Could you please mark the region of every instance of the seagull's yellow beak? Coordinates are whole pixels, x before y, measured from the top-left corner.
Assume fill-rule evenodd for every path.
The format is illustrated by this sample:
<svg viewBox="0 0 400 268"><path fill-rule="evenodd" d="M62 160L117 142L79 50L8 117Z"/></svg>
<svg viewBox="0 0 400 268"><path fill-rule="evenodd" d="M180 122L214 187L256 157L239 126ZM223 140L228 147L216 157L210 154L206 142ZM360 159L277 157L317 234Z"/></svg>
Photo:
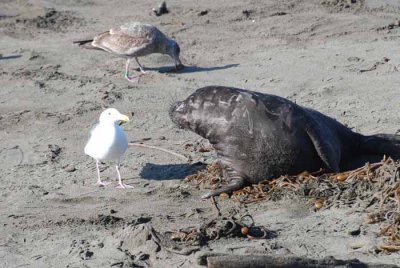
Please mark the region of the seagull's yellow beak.
<svg viewBox="0 0 400 268"><path fill-rule="evenodd" d="M130 121L128 116L124 115L121 115L119 119L121 123L119 124L122 124Z"/></svg>

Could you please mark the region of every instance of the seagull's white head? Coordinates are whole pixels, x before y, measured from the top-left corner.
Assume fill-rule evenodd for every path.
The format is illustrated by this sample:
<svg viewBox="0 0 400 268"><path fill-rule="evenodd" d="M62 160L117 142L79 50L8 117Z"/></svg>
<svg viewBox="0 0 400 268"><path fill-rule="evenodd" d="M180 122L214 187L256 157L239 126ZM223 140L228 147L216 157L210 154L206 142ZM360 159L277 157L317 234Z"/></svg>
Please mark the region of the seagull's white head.
<svg viewBox="0 0 400 268"><path fill-rule="evenodd" d="M113 124L118 123L116 124L124 123L129 121L129 117L120 113L119 111L114 108L108 108L102 112L99 118L99 122L102 124L103 123L109 123Z"/></svg>

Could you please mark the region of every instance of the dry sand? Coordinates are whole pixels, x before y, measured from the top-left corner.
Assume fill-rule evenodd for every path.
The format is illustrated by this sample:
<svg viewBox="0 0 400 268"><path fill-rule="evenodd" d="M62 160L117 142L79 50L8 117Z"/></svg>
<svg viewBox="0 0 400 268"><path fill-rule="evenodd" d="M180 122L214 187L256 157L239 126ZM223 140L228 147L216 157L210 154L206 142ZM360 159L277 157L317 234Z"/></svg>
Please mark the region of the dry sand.
<svg viewBox="0 0 400 268"><path fill-rule="evenodd" d="M3 267L127 267L135 265L158 267L197 267L199 256L211 250L235 255L248 253L306 257L316 259L331 256L341 259L357 258L368 263L400 264L399 254L379 254L373 251L379 241L379 226L365 224L365 212L352 208L330 209L314 213L307 201L284 199L278 202L266 202L241 206L229 200L216 200L224 213L250 213L256 223L274 231L277 236L264 240L251 241L244 238L222 238L204 245L199 252L185 255L168 252L146 236L143 223L153 226L159 233L199 225L216 216L216 211L210 200L199 199L205 190L191 189L182 181L183 177L198 166L189 166L180 159L161 152L130 147L121 170L123 178L136 188L127 190L96 187L95 161L82 153L90 127L96 122L103 107L114 107L125 113L135 112L133 120L124 127L130 140L150 139L147 143L192 156L195 161L212 162L215 158L212 152L192 152L183 145L199 141L199 136L177 129L168 118L168 108L174 100L183 99L199 87L207 85L233 86L287 97L302 105L314 108L335 118L362 133L399 133L400 31L397 1L293 0L273 1L269 0L167 1L170 13L157 17L150 11L159 3L145 0L92 1L88 0L0 0L0 95L0 194L0 262ZM123 80L124 60L102 52L84 50L72 45L72 41L88 37L131 20L152 23L179 42L186 69L179 73L168 74L155 72L143 77L138 85ZM169 56L153 55L140 60L145 66L164 71L174 65ZM115 169L108 167L101 175L115 180ZM348 233L359 229L359 235L353 236Z"/></svg>

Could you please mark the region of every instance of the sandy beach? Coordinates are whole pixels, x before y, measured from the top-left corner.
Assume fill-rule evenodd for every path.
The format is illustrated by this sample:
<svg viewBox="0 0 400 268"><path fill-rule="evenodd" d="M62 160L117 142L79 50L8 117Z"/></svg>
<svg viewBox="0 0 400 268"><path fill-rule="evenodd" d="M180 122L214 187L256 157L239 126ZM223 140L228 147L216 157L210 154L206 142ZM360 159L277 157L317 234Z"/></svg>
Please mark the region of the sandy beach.
<svg viewBox="0 0 400 268"><path fill-rule="evenodd" d="M356 131L365 134L400 134L400 45L400 6L396 1L348 0L273 0L167 1L169 13L157 17L151 10L159 5L157 1L100 0L0 0L0 174L1 179L0 192L0 267L202 267L206 255L264 255L318 259L330 257L343 260L357 259L364 263L400 265L399 252L388 254L375 250L382 241L379 224L366 224L367 210L352 206L317 210L302 197L284 196L278 200L244 204L217 197L215 201L223 217L251 214L255 225L267 228L272 233L265 239L250 239L238 236L223 237L185 248L186 253L153 238L157 235L202 226L218 214L212 200L202 200L200 196L209 190L202 187L192 187L183 179L216 160L214 150L204 150L208 143L193 133L177 128L169 118L168 110L173 102L184 99L200 87L210 85L232 86L281 96L331 116ZM80 49L73 41L89 38L129 21L138 21L153 24L180 44L181 59L186 68L176 73L165 72L175 65L170 56L155 54L141 58L141 63L154 72L142 76L139 83L130 83L124 79L125 60L103 52ZM83 152L92 125L96 123L102 110L112 106L125 114L134 114L129 123L123 125L129 140L161 147L191 158L191 163L160 151L133 147L128 149L121 168L122 178L134 189L116 189L116 174L113 166L103 165L102 178L113 180L113 186L97 187L95 161ZM131 63L132 75L137 66Z"/></svg>

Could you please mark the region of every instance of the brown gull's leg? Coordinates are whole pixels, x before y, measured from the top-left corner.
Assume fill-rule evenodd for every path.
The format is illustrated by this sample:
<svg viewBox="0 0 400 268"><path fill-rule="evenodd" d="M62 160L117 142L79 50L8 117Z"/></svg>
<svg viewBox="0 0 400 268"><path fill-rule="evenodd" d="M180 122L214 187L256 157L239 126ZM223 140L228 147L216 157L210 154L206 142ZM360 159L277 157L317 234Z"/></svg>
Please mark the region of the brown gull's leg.
<svg viewBox="0 0 400 268"><path fill-rule="evenodd" d="M144 68L140 63L137 57L135 57L135 59L137 63L139 66L139 68L142 74L147 74L148 72L144 70Z"/></svg>
<svg viewBox="0 0 400 268"><path fill-rule="evenodd" d="M97 184L99 184L101 186L106 186L110 184L111 182L104 181L106 182L101 181L100 175L99 162L100 161L96 160L96 164L98 179Z"/></svg>
<svg viewBox="0 0 400 268"><path fill-rule="evenodd" d="M138 82L140 76L136 76L132 77L129 76L129 71L130 59L127 59L125 69L125 76L124 74L125 79L131 82Z"/></svg>

